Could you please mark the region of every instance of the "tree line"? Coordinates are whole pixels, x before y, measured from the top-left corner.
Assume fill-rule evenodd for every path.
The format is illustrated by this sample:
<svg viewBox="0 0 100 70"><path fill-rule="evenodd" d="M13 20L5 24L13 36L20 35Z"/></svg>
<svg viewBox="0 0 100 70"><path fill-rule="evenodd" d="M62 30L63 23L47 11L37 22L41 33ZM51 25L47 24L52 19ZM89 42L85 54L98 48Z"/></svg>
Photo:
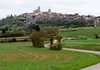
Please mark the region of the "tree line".
<svg viewBox="0 0 100 70"><path fill-rule="evenodd" d="M59 19L55 19L45 20L38 20L37 19L36 24L39 24L45 26L64 26L66 28L73 27L71 28L84 27L88 26L88 24L93 24L93 20L85 21L87 20L80 18L74 19L70 18L72 19L65 18L61 19L60 17Z"/></svg>

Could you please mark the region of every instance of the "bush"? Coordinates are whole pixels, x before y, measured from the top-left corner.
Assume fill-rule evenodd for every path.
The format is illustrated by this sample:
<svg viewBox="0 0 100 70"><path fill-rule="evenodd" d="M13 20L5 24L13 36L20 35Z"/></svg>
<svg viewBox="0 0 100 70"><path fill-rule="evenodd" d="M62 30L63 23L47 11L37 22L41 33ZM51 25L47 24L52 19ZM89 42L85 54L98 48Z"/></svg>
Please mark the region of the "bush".
<svg viewBox="0 0 100 70"><path fill-rule="evenodd" d="M54 50L55 49L53 45L51 43L50 48L50 49Z"/></svg>
<svg viewBox="0 0 100 70"><path fill-rule="evenodd" d="M16 42L16 38L12 38L12 42Z"/></svg>
<svg viewBox="0 0 100 70"><path fill-rule="evenodd" d="M12 40L8 40L8 42L12 42Z"/></svg>
<svg viewBox="0 0 100 70"><path fill-rule="evenodd" d="M53 50L62 50L62 46L61 43L56 44L54 46L52 45L50 45L50 49Z"/></svg>
<svg viewBox="0 0 100 70"><path fill-rule="evenodd" d="M5 37L12 37L21 36L25 35L21 32L9 32L5 34L1 34L0 37L0 38Z"/></svg>
<svg viewBox="0 0 100 70"><path fill-rule="evenodd" d="M1 39L1 43L4 43L3 39L2 41Z"/></svg>
<svg viewBox="0 0 100 70"><path fill-rule="evenodd" d="M62 45L59 43L54 46L54 50L62 50Z"/></svg>
<svg viewBox="0 0 100 70"><path fill-rule="evenodd" d="M27 38L22 41L28 41L28 38Z"/></svg>

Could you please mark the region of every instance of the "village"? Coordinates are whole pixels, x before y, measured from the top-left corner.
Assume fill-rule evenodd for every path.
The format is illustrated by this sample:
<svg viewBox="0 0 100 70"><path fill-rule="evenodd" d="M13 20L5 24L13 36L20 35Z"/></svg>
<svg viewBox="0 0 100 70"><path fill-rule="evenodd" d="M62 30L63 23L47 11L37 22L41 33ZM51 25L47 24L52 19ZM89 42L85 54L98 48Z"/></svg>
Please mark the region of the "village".
<svg viewBox="0 0 100 70"><path fill-rule="evenodd" d="M65 18L70 19L77 19L81 18L86 20L86 21L90 20L94 20L95 21L94 24L97 23L99 23L100 21L100 16L88 15L79 15L79 13L71 14L64 14L60 13L52 12L50 8L49 8L47 12L43 12L40 10L40 6L37 7L39 8L35 10L31 13L26 12L28 13L24 13L20 15L19 14L19 18L23 19L26 18L28 19L23 22L30 24L35 24L36 22L36 20L45 20L56 19L61 18L61 19Z"/></svg>

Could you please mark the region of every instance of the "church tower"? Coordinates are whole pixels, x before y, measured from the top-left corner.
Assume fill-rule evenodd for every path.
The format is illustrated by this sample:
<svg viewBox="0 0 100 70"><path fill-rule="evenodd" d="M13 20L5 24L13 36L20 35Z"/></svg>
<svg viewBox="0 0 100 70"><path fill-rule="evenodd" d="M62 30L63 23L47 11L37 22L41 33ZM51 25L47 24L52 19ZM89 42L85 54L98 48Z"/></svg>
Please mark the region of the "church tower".
<svg viewBox="0 0 100 70"><path fill-rule="evenodd" d="M48 11L49 15L51 13L51 9L49 7Z"/></svg>
<svg viewBox="0 0 100 70"><path fill-rule="evenodd" d="M38 6L38 12L40 12L40 6Z"/></svg>

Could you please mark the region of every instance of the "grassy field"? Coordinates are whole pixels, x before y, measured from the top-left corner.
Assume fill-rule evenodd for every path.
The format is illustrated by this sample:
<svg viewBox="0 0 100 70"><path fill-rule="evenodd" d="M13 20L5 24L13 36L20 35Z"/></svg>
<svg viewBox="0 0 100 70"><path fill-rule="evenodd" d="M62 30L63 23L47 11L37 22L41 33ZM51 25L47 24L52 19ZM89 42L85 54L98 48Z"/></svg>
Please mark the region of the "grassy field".
<svg viewBox="0 0 100 70"><path fill-rule="evenodd" d="M94 29L94 27L79 27L77 28L70 28L75 30L76 29L76 30L79 29Z"/></svg>
<svg viewBox="0 0 100 70"><path fill-rule="evenodd" d="M98 55L87 53L76 52L72 51L68 51L64 50L60 51L49 50L48 48L36 48L32 47L32 46L31 42L25 42L21 43L12 43L0 44L0 70L78 70L82 68L90 65L95 64L99 62L100 62L100 56Z"/></svg>
<svg viewBox="0 0 100 70"><path fill-rule="evenodd" d="M77 30L75 31L79 30L77 31L81 30L94 29L94 27L84 27L72 28L70 30L70 28L58 27L60 29L58 30L62 32L63 30L65 32L70 31L74 31Z"/></svg>
<svg viewBox="0 0 100 70"><path fill-rule="evenodd" d="M16 27L11 27L11 29L18 29L16 30L21 29L26 28L24 27L18 27L14 28Z"/></svg>
<svg viewBox="0 0 100 70"><path fill-rule="evenodd" d="M23 36L19 37L10 37L0 38L0 42L1 40L5 40L5 38L8 39L16 38L16 40L22 40L30 37L28 36Z"/></svg>
<svg viewBox="0 0 100 70"><path fill-rule="evenodd" d="M91 38L92 36L95 37L94 33L95 34L100 34L100 28L96 29L89 29L77 31L65 32L59 32L59 35L61 35L73 37L77 37L82 36L80 37L86 36L87 38Z"/></svg>
<svg viewBox="0 0 100 70"><path fill-rule="evenodd" d="M89 50L100 51L100 39L92 39L88 40L70 40L62 41L63 47L66 48L71 48L78 49Z"/></svg>
<svg viewBox="0 0 100 70"><path fill-rule="evenodd" d="M47 27L43 27L43 29L50 28L54 26L49 26Z"/></svg>
<svg viewBox="0 0 100 70"><path fill-rule="evenodd" d="M70 43L81 43L94 44L100 44L100 39L84 39L82 40L70 40L62 41L63 44Z"/></svg>
<svg viewBox="0 0 100 70"><path fill-rule="evenodd" d="M17 38L29 38L29 36L22 36L18 37L10 37L0 38L1 39L6 39L4 38L8 39Z"/></svg>
<svg viewBox="0 0 100 70"><path fill-rule="evenodd" d="M100 44L63 44L63 47L66 48L81 49L84 50L91 50L96 51L100 51Z"/></svg>

